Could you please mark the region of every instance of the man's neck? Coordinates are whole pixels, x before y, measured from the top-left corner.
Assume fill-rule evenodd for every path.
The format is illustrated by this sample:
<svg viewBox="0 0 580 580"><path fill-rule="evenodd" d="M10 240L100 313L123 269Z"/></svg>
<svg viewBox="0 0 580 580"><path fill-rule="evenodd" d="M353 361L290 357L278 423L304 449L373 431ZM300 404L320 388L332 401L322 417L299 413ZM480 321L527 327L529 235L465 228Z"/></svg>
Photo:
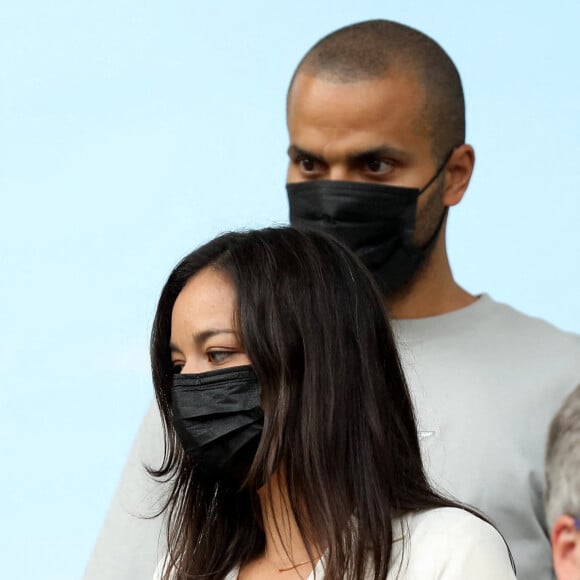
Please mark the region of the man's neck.
<svg viewBox="0 0 580 580"><path fill-rule="evenodd" d="M469 293L457 284L453 277L446 251L444 234L440 237L423 267L417 275L403 290L385 299L389 316L394 319L412 319L429 317L447 313L466 307L475 302L477 298Z"/></svg>

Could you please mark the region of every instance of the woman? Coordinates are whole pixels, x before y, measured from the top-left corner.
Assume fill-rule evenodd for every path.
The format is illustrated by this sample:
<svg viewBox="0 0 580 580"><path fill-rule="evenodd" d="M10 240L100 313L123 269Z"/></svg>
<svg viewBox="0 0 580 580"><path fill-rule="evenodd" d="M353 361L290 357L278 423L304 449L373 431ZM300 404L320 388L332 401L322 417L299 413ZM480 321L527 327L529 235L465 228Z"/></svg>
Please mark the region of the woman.
<svg viewBox="0 0 580 580"><path fill-rule="evenodd" d="M165 429L166 451L163 465L151 474L169 481L170 492L166 505L168 553L156 572L156 579L200 578L254 580L291 577L337 579L514 579L508 548L493 526L431 490L423 469L412 404L380 296L366 271L352 254L337 242L317 233L282 228L222 235L183 259L170 276L162 292L154 324L151 346L154 385Z"/></svg>

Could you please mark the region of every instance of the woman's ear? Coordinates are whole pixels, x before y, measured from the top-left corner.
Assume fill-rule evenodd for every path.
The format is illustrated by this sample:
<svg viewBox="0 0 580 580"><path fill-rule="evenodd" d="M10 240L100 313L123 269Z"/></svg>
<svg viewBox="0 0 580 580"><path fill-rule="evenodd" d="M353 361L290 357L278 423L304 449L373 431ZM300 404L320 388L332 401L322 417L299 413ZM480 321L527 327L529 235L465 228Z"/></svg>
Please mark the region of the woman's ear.
<svg viewBox="0 0 580 580"><path fill-rule="evenodd" d="M445 174L445 180L443 200L445 206L452 206L458 204L461 200L469 184L474 167L475 161L475 155L472 145L464 144L455 149L446 165Z"/></svg>
<svg viewBox="0 0 580 580"><path fill-rule="evenodd" d="M552 528L551 535L552 552L554 568L557 580L576 580L580 579L580 532L577 528L573 517L568 515L561 515L556 520Z"/></svg>

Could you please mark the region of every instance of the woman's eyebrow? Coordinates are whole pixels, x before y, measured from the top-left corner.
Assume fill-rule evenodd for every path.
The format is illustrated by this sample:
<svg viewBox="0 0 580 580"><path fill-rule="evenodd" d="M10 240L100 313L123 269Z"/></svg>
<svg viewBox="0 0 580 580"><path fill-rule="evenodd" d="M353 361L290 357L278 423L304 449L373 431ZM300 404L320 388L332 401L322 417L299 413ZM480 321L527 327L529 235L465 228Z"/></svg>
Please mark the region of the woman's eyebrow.
<svg viewBox="0 0 580 580"><path fill-rule="evenodd" d="M204 344L208 339L214 336L222 334L237 334L234 330L230 329L210 329L193 334L192 337L195 344L200 345ZM172 342L171 341L169 346L171 354L181 353L181 349L177 345Z"/></svg>
<svg viewBox="0 0 580 580"><path fill-rule="evenodd" d="M193 334L193 339L196 344L200 345L206 342L208 339L220 334L236 334L234 330L230 328L231 329L209 329Z"/></svg>

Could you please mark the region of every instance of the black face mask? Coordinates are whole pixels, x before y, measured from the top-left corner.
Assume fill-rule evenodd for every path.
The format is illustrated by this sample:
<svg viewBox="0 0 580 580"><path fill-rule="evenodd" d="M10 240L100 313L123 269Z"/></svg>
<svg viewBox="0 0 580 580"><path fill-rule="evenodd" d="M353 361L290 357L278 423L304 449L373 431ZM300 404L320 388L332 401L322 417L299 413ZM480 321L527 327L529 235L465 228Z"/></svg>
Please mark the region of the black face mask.
<svg viewBox="0 0 580 580"><path fill-rule="evenodd" d="M263 428L263 412L260 406L261 391L255 374L251 366L240 366L197 374L177 374L173 376L172 405L174 426L184 448L196 461L200 469L213 478L239 484L246 476L255 456Z"/></svg>
<svg viewBox="0 0 580 580"><path fill-rule="evenodd" d="M451 152L428 183L421 189L369 183L319 180L287 184L290 212L290 222L292 226L310 228L325 232L342 242L354 252L373 275L384 295L390 295L410 281L433 247L446 215L444 211L435 231L425 245L419 247L413 242L417 199L440 175L450 156Z"/></svg>

